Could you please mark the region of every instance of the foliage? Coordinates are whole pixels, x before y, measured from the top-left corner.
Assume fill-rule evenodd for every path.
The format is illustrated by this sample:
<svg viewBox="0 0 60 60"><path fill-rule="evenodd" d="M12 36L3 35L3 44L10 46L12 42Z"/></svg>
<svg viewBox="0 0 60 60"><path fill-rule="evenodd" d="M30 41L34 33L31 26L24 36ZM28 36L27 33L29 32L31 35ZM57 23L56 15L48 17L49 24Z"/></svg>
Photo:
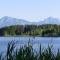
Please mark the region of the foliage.
<svg viewBox="0 0 60 60"><path fill-rule="evenodd" d="M16 47L14 42L9 42L11 43L8 43L7 51L4 58L2 55L4 54L0 54L0 60L60 60L60 53L59 48L57 54L55 56L55 53L53 53L51 46L48 46L48 48L42 50L42 46L40 44L40 48L39 53L35 53L35 52L32 47L32 45L28 43L28 45L23 46L18 49L14 48Z"/></svg>
<svg viewBox="0 0 60 60"><path fill-rule="evenodd" d="M45 36L49 37L49 36L53 37L53 36L57 37L60 36L60 25L55 25L47 24L45 25L18 25L20 26L16 25L17 26L11 26L0 29L0 36L13 36L20 35L24 35L37 36Z"/></svg>

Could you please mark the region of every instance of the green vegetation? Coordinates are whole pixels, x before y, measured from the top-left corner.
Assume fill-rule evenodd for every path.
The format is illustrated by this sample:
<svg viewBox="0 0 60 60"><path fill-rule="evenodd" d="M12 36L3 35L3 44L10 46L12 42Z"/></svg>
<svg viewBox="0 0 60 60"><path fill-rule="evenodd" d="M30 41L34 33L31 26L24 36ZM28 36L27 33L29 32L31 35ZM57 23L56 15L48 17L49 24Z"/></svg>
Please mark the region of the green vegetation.
<svg viewBox="0 0 60 60"><path fill-rule="evenodd" d="M23 35L35 36L39 36L50 37L50 36L53 37L53 36L56 37L60 36L60 25L55 25L48 24L44 25L21 25L17 26L19 25L7 27L0 29L0 36L10 36Z"/></svg>
<svg viewBox="0 0 60 60"><path fill-rule="evenodd" d="M14 47L16 47L14 42L9 42L11 43L8 43L7 51L3 57L3 54L0 54L0 60L60 60L60 53L59 49L56 55L55 52L53 54L51 46L48 46L48 48L44 49L43 50L41 44L40 47L39 53L37 53L34 51L33 50L32 46L29 42L28 45L26 45L22 47L18 48L20 49L16 48Z"/></svg>

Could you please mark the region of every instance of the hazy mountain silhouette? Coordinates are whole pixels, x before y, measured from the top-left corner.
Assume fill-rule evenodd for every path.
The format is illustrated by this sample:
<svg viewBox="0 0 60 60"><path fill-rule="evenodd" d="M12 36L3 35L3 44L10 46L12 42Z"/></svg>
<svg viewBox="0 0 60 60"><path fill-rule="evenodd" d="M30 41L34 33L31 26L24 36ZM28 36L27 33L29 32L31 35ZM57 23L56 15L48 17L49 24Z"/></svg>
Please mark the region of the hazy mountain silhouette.
<svg viewBox="0 0 60 60"><path fill-rule="evenodd" d="M33 25L31 24L36 25L49 24L60 24L60 20L56 18L50 17L47 18L42 21L38 22L31 22L21 19L14 18L6 16L5 16L1 18L0 21L0 28L13 25Z"/></svg>

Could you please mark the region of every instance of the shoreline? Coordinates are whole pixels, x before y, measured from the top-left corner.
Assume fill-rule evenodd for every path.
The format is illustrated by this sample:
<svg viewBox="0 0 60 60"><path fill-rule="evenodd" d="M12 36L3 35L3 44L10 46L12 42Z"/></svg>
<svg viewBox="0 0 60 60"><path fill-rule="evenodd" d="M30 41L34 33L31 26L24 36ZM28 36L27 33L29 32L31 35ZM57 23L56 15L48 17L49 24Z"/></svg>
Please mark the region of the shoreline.
<svg viewBox="0 0 60 60"><path fill-rule="evenodd" d="M60 36L35 36L23 35L17 35L15 36L0 36L1 37L43 37L41 38L50 37L48 38L52 37L55 38L60 37Z"/></svg>

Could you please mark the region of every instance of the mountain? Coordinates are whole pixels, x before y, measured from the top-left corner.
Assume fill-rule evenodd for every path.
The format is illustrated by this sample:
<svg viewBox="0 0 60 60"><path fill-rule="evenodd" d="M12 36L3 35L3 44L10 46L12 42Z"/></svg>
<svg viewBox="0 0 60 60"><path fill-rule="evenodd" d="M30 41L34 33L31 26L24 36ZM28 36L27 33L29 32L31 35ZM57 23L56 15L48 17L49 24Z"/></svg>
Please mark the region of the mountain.
<svg viewBox="0 0 60 60"><path fill-rule="evenodd" d="M42 21L36 23L39 25L46 24L55 24L59 25L60 24L60 20L56 18L50 17L47 18Z"/></svg>
<svg viewBox="0 0 60 60"><path fill-rule="evenodd" d="M60 20L56 18L50 17L47 18L42 21L38 22L30 22L22 19L18 19L6 16L5 16L1 18L0 21L0 28L1 28L13 25L36 25L49 24L55 24L59 25L60 24Z"/></svg>
<svg viewBox="0 0 60 60"><path fill-rule="evenodd" d="M60 20L56 18L50 17L48 17L48 18L44 20L44 24L60 24Z"/></svg>
<svg viewBox="0 0 60 60"><path fill-rule="evenodd" d="M5 16L1 18L0 21L0 28L13 25L21 25L30 24L30 22L26 21L26 20L13 18L6 16Z"/></svg>

